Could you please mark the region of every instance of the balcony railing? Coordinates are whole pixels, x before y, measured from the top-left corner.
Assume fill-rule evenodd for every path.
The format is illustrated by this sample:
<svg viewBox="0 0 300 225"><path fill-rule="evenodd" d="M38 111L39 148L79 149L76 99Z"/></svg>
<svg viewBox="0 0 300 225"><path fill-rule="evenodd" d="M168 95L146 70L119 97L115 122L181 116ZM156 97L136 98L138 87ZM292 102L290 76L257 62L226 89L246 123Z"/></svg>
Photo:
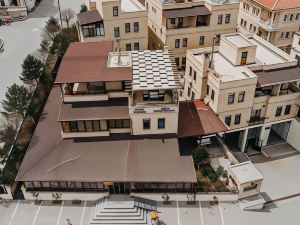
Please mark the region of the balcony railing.
<svg viewBox="0 0 300 225"><path fill-rule="evenodd" d="M254 117L250 117L249 124L250 125L252 125L263 124L266 118L265 117L255 116Z"/></svg>

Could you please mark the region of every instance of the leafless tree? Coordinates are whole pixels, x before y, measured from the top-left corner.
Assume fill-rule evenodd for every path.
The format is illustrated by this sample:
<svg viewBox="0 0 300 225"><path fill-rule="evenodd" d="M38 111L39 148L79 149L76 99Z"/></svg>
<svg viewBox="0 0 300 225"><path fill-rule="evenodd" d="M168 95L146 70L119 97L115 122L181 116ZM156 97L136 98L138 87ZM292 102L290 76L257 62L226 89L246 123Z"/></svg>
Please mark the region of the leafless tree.
<svg viewBox="0 0 300 225"><path fill-rule="evenodd" d="M71 20L75 17L76 14L75 11L69 8L68 8L62 11L62 19L66 22L67 26L67 28L69 28L69 24Z"/></svg>

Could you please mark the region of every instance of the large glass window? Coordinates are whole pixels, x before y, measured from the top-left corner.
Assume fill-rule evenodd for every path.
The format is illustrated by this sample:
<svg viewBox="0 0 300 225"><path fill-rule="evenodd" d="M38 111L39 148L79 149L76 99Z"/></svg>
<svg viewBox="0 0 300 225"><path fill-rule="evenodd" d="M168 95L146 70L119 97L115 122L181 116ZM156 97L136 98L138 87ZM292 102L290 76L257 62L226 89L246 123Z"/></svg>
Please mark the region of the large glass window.
<svg viewBox="0 0 300 225"><path fill-rule="evenodd" d="M188 39L187 38L183 38L182 47L187 47L188 43Z"/></svg>
<svg viewBox="0 0 300 225"><path fill-rule="evenodd" d="M175 39L175 48L179 48L180 46L180 39Z"/></svg>
<svg viewBox="0 0 300 225"><path fill-rule="evenodd" d="M78 131L79 132L84 132L85 130L85 126L84 121L77 121Z"/></svg>
<svg viewBox="0 0 300 225"><path fill-rule="evenodd" d="M240 91L238 98L238 102L244 102L245 95L245 91L241 92Z"/></svg>
<svg viewBox="0 0 300 225"><path fill-rule="evenodd" d="M70 123L68 122L62 122L62 127L64 132L70 132Z"/></svg>
<svg viewBox="0 0 300 225"><path fill-rule="evenodd" d="M230 23L230 17L231 15L230 14L226 14L225 18L225 22L226 24Z"/></svg>
<svg viewBox="0 0 300 225"><path fill-rule="evenodd" d="M76 121L72 121L68 123L70 123L70 131L73 132L78 132L77 123Z"/></svg>
<svg viewBox="0 0 300 225"><path fill-rule="evenodd" d="M88 132L92 132L93 130L92 121L85 121L85 125L87 133Z"/></svg>
<svg viewBox="0 0 300 225"><path fill-rule="evenodd" d="M223 20L223 15L218 15L218 24L222 24Z"/></svg>
<svg viewBox="0 0 300 225"><path fill-rule="evenodd" d="M92 82L94 83L89 83L87 84L87 88L89 93L104 93L105 91L105 83L103 82Z"/></svg>
<svg viewBox="0 0 300 225"><path fill-rule="evenodd" d="M121 128L130 128L130 121L126 119L125 120L121 120L122 119L118 120L109 120L109 127L110 129Z"/></svg>
<svg viewBox="0 0 300 225"><path fill-rule="evenodd" d="M108 130L107 121L105 120L101 120L100 123L100 127L102 131L104 131Z"/></svg>
<svg viewBox="0 0 300 225"><path fill-rule="evenodd" d="M144 101L164 101L165 97L164 95L164 91L147 91L149 92L144 92L143 97Z"/></svg>
<svg viewBox="0 0 300 225"><path fill-rule="evenodd" d="M96 131L100 131L100 121L92 121L93 125L93 130Z"/></svg>
<svg viewBox="0 0 300 225"><path fill-rule="evenodd" d="M82 26L83 36L86 37L103 36L105 35L104 26L104 24L102 23L98 23L100 24L96 24L90 25Z"/></svg>

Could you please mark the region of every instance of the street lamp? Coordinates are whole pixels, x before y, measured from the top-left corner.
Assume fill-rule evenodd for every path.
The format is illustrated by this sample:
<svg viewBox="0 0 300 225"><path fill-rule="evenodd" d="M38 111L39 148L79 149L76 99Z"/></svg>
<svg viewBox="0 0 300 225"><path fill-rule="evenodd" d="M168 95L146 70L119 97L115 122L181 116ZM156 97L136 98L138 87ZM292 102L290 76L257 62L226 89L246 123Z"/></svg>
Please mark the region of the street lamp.
<svg viewBox="0 0 300 225"><path fill-rule="evenodd" d="M63 28L62 18L61 13L60 4L60 0L58 0L58 6L59 14L60 18L61 28Z"/></svg>

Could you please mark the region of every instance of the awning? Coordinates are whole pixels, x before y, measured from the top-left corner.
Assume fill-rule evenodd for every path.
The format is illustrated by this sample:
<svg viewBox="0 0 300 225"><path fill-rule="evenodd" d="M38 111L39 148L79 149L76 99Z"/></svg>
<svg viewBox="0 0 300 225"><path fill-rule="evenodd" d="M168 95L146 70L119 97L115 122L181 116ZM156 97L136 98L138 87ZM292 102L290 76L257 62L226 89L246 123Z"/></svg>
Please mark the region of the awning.
<svg viewBox="0 0 300 225"><path fill-rule="evenodd" d="M261 87L263 86L267 86L272 85L283 83L292 82L300 80L300 69L296 67L291 67L287 68L283 68L271 70L264 71L260 71L254 72L257 76L258 78L258 82Z"/></svg>
<svg viewBox="0 0 300 225"><path fill-rule="evenodd" d="M99 22L103 20L101 16L97 10L92 10L94 11L89 11L77 14L80 25L85 25L94 23Z"/></svg>
<svg viewBox="0 0 300 225"><path fill-rule="evenodd" d="M218 115L213 112L214 111L201 100L197 100L195 101L185 101L179 103L179 118L178 133L178 137L182 138L184 137L203 136L227 131L228 129Z"/></svg>
<svg viewBox="0 0 300 225"><path fill-rule="evenodd" d="M203 6L194 6L196 7L187 8L173 9L165 10L163 11L164 15L168 18L188 17L195 16L207 15L211 15L211 12L207 7Z"/></svg>

